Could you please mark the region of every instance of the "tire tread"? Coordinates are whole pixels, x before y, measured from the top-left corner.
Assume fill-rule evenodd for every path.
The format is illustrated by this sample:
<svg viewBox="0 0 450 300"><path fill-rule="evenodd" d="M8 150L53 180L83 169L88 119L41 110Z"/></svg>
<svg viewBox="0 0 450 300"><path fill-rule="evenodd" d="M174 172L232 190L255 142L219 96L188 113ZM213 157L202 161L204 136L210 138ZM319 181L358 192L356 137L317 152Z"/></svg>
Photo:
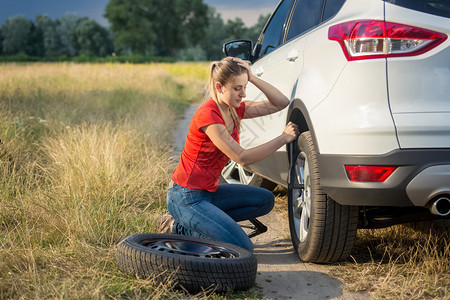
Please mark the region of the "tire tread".
<svg viewBox="0 0 450 300"><path fill-rule="evenodd" d="M256 256L246 250L233 245L227 245L233 247L234 251L239 250L240 257L232 259L208 259L190 256L182 256L162 251L157 251L140 245L139 241L151 235L155 236L157 234L141 234L130 236L122 240L116 247L116 262L119 269L128 274L134 274L142 278L153 278L157 281L162 282L168 278L172 279L176 287L182 287L187 290L193 292L197 292L207 288L213 287L216 292L225 291L229 289L236 290L245 290L251 287L255 283L257 268ZM182 238L192 239L196 238L182 236ZM216 243L227 244L220 242L213 242ZM204 241L210 243L212 241Z"/></svg>
<svg viewBox="0 0 450 300"><path fill-rule="evenodd" d="M303 132L299 138L299 147L308 154L311 179L311 186L313 202L311 205L310 225L306 241L300 243L296 237L296 232L293 226L293 221L290 220L290 227L294 248L297 252L300 258L304 261L320 263L330 263L345 259L349 256L353 246L356 234L358 221L358 207L340 205L324 193L320 187L320 178L318 162L315 147L310 132ZM289 202L289 210L291 210L291 199ZM289 192L289 197L292 197L291 192Z"/></svg>

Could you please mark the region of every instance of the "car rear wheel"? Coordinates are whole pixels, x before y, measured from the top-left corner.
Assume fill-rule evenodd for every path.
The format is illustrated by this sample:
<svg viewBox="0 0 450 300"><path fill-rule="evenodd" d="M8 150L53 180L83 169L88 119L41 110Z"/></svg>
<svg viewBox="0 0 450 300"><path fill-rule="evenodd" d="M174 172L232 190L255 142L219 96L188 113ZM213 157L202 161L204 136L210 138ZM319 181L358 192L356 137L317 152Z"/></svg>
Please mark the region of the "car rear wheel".
<svg viewBox="0 0 450 300"><path fill-rule="evenodd" d="M303 261L322 263L334 262L347 258L350 254L356 234L358 219L358 207L340 205L324 193L320 187L320 178L316 151L309 131L301 134L298 140L298 151L293 155L294 170L290 179L290 186L288 192L289 222L290 231L293 247ZM304 184L304 189L295 186L295 184Z"/></svg>

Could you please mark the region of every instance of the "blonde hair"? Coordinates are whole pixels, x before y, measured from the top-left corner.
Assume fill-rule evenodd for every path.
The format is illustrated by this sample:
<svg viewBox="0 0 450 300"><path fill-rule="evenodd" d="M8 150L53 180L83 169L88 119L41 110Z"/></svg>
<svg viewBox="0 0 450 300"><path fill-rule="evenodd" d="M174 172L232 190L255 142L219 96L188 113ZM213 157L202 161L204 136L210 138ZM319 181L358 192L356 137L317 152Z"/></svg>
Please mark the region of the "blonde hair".
<svg viewBox="0 0 450 300"><path fill-rule="evenodd" d="M209 87L210 97L214 100L218 107L223 117L224 113L221 108L219 104L217 95L216 84L218 82L223 85L225 85L231 81L237 76L248 72L245 68L241 66L235 61L233 61L231 57L227 57L219 61L211 63L209 71ZM236 111L233 107L228 107L233 121L234 121L239 129L241 121ZM224 124L228 128L230 124Z"/></svg>

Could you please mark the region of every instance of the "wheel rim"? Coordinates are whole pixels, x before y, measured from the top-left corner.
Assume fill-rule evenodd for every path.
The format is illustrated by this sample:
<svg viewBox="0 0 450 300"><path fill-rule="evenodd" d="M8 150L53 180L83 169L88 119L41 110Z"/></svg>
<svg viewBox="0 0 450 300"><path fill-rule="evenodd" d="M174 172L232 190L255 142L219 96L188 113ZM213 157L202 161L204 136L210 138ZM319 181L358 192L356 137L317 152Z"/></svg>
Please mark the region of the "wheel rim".
<svg viewBox="0 0 450 300"><path fill-rule="evenodd" d="M304 189L292 189L292 205L293 217L294 225L297 237L301 243L307 238L309 228L311 209L311 188L309 168L308 160L305 153L301 152L298 156L294 166L295 170L295 176L294 180L296 184L297 183L304 184Z"/></svg>
<svg viewBox="0 0 450 300"><path fill-rule="evenodd" d="M230 160L224 168L222 172L222 176L225 181L230 184L244 184L248 185L251 182L255 175L252 173L245 170L242 166L235 162L231 160Z"/></svg>
<svg viewBox="0 0 450 300"><path fill-rule="evenodd" d="M187 256L192 256L204 258L226 259L231 258L235 258L239 257L239 254L232 250L207 243L197 242L185 240L163 239L153 239L149 240L142 241L142 245L151 249L158 251L165 252Z"/></svg>

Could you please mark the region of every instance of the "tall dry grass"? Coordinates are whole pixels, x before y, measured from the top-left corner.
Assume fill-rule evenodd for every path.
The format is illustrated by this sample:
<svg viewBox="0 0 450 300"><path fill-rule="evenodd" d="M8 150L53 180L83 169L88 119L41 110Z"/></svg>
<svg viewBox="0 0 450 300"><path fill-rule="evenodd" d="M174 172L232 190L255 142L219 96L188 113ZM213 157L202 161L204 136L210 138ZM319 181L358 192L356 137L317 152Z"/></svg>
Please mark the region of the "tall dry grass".
<svg viewBox="0 0 450 300"><path fill-rule="evenodd" d="M352 255L348 262L332 267L330 273L345 283L344 288L355 292L366 291L375 298L398 299L450 299L450 235L448 223L438 222L427 222L417 224L397 225L389 228L373 230L366 229L358 231L358 235Z"/></svg>
<svg viewBox="0 0 450 300"><path fill-rule="evenodd" d="M173 164L170 158L171 131L184 108L191 102L202 97L201 91L206 75L206 64L100 65L46 64L23 65L0 65L0 202L0 298L40 299L57 298L80 299L127 298L172 299L182 297L166 286L125 276L116 269L112 255L115 243L126 235L139 232L155 232L158 218L165 208L165 190Z"/></svg>

